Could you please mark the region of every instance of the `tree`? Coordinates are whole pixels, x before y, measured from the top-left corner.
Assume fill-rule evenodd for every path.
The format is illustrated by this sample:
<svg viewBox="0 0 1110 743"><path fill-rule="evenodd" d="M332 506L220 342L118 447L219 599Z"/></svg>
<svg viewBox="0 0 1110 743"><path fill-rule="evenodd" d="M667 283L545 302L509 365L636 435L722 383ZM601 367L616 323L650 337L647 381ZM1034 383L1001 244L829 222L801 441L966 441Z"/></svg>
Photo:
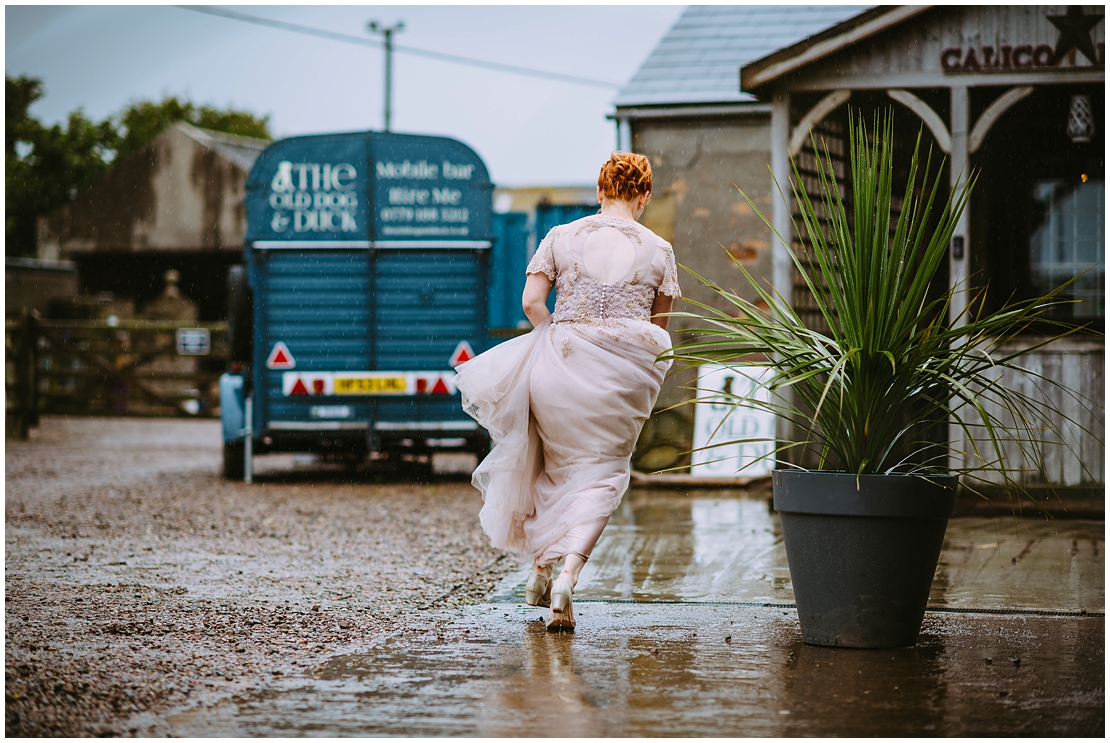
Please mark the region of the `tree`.
<svg viewBox="0 0 1110 743"><path fill-rule="evenodd" d="M117 130L121 137L117 150L118 156L125 157L141 149L158 135L164 128L177 121L186 121L201 128L232 134L268 140L272 138L269 129L269 116L258 117L250 113L231 109L220 110L210 106L201 106L170 96L159 102L141 101L130 104L117 117Z"/></svg>
<svg viewBox="0 0 1110 743"><path fill-rule="evenodd" d="M6 250L9 255L34 255L36 245L36 218L69 199L104 175L107 170L111 152L118 138L110 122L93 123L79 110L72 112L64 128L57 124L47 127L29 115L28 108L42 96L41 81L26 77L6 78L6 131L5 154L6 216Z"/></svg>
<svg viewBox="0 0 1110 743"><path fill-rule="evenodd" d="M5 168L6 202L5 238L7 255L32 256L36 253L36 225L38 217L76 197L79 192L104 176L115 160L125 158L141 150L171 123L184 120L201 128L270 140L269 116L260 117L245 111L199 106L170 95L160 102L138 101L130 104L119 113L100 122L93 122L79 109L71 113L65 125L46 126L30 115L29 109L43 94L42 80L35 78L6 76Z"/></svg>

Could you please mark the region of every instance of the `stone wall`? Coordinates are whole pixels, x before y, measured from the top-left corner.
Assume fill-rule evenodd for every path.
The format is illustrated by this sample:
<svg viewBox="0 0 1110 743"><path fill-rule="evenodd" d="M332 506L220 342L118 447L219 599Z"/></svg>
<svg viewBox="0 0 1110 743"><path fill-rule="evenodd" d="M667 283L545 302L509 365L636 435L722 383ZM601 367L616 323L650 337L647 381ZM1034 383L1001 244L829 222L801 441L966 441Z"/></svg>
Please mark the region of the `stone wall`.
<svg viewBox="0 0 1110 743"><path fill-rule="evenodd" d="M115 165L103 179L38 221L39 259L71 259L79 255L115 252L241 251L246 228L245 183L248 171L198 140L208 135L181 123L168 128L147 147Z"/></svg>
<svg viewBox="0 0 1110 743"><path fill-rule="evenodd" d="M678 263L754 301L756 296L734 263L734 257L757 279L771 282L772 233L740 193L741 188L761 211L770 216L773 186L768 167L770 159L769 116L763 115L724 118L640 120L633 125L633 150L651 158L654 175L653 197L640 221L672 243ZM693 396L694 370L673 370L661 393L656 414L645 428L637 454L638 468L644 470L663 466L668 457L664 450L689 450L694 408L685 405L667 413L658 412ZM679 277L685 297L723 309L727 306L709 289L680 267ZM694 326L694 321L674 317L670 326L675 343L690 337L681 331ZM675 304L676 311L697 309L680 301Z"/></svg>

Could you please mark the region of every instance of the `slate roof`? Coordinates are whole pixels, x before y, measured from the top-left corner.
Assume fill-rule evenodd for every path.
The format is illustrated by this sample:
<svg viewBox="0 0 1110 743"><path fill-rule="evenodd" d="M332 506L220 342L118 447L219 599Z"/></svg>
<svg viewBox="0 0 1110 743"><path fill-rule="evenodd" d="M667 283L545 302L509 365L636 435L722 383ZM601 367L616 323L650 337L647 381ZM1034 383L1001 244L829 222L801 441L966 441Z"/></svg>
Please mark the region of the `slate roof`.
<svg viewBox="0 0 1110 743"><path fill-rule="evenodd" d="M193 126L182 120L174 124L178 129L195 141L213 150L222 157L231 162L245 172L249 172L254 163L263 150L269 145L269 141L208 130Z"/></svg>
<svg viewBox="0 0 1110 743"><path fill-rule="evenodd" d="M739 71L741 66L789 46L863 12L873 6L690 6L655 48L614 101L616 107L649 105L724 103L755 101L756 97L739 91Z"/></svg>

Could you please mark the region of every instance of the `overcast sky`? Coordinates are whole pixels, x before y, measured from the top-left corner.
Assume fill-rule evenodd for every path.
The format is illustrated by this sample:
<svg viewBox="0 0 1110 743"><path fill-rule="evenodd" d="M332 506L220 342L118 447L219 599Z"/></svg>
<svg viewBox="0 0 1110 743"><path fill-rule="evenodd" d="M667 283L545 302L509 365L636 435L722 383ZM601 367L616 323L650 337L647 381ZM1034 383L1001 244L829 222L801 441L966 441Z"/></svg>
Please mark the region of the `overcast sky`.
<svg viewBox="0 0 1110 743"><path fill-rule="evenodd" d="M31 110L41 121L60 122L77 107L96 120L116 112L129 102L175 94L200 103L237 107L270 117L275 136L382 128L383 120L383 51L264 27L170 6L8 6L6 10L6 74L41 77L47 94ZM589 184L615 144L615 125L605 117L618 90L543 80L394 53L393 131L455 136L479 151L498 186ZM367 21L406 22L397 44L624 84L682 12L683 6L221 6L237 12L368 38Z"/></svg>

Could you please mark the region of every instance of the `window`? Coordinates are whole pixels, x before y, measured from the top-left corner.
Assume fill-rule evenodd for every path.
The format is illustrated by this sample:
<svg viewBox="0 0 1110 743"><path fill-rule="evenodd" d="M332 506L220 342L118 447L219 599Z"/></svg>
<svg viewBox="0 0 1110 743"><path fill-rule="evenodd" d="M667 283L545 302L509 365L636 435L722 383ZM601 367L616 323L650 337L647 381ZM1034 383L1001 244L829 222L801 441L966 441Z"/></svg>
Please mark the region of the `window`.
<svg viewBox="0 0 1110 743"><path fill-rule="evenodd" d="M1105 184L1103 120L1104 96L1100 85L1043 85L1011 108L992 127L979 150L972 157L972 165L978 177L970 206L970 274L972 286L985 290L988 310L998 310L1007 303L1033 299L1075 278L1061 297L1072 302L1055 308L1046 319L1083 324L1098 332L1105 327ZM1090 142L1073 142L1066 132L1072 95L1089 95L1097 128ZM1007 89L998 86L972 91L972 121ZM1024 331L1033 336L1058 332L1055 326L1034 324Z"/></svg>
<svg viewBox="0 0 1110 743"><path fill-rule="evenodd" d="M1033 203L1036 216L1041 218L1034 228L1030 240L1030 278L1037 292L1046 293L1071 278L1083 274L1069 289L1068 296L1075 301L1065 313L1075 319L1103 317L1105 313L1104 298L1105 195L1103 182L1092 180L1083 175L1074 183L1058 180L1044 180L1033 183Z"/></svg>

